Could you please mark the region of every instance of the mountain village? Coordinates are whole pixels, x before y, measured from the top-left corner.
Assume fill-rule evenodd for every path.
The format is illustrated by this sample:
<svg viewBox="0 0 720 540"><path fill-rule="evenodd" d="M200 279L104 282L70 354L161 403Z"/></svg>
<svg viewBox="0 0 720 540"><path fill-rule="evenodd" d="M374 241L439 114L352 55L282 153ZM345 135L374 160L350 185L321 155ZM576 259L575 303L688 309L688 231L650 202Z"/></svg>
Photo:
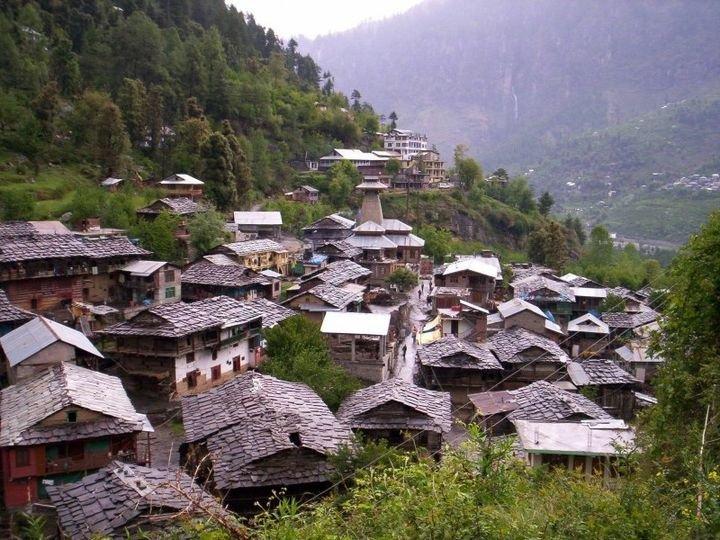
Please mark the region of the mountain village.
<svg viewBox="0 0 720 540"><path fill-rule="evenodd" d="M180 216L175 236L185 258L183 266L156 259L122 230L104 228L99 219L88 219L78 231L58 221L21 221L0 223L0 369L4 386L0 394L0 460L2 500L8 510L50 514L67 538L115 537L147 515L159 514L144 527L158 527L193 501L191 511L248 513L278 490L302 498L320 495L333 483L332 455L353 443L353 433L401 447L418 447L438 461L447 447L461 444L472 424L494 439L516 434L513 452L532 467L547 465L610 481L620 473L617 457L633 449L635 434L629 423L639 411L656 403L649 385L663 360L649 352L650 334L658 328L649 288L634 291L532 264L507 264L492 250L435 261L422 252L426 242L413 232L413 224L384 215L381 196L386 191L454 188L441 157L421 134L396 128L384 135L384 150L335 149L332 154L294 164L299 171L324 171L340 160L352 163L363 177L355 188L363 199L357 215L330 214L303 228L301 238L293 238L284 228L281 211L239 210L227 214L227 242L199 254L188 243L187 219L206 210L202 180L179 171L157 183L165 196L137 211L140 218L152 221L165 212ZM265 332L300 316L318 325L335 363L364 384L333 412L309 386L261 373L268 356ZM284 195L296 204L316 204L319 192L308 184ZM624 299L624 311L602 312L609 294ZM387 280L400 269L413 276L406 285ZM102 183L110 191L124 180L110 177ZM400 170L388 171L390 161L400 163Z"/></svg>

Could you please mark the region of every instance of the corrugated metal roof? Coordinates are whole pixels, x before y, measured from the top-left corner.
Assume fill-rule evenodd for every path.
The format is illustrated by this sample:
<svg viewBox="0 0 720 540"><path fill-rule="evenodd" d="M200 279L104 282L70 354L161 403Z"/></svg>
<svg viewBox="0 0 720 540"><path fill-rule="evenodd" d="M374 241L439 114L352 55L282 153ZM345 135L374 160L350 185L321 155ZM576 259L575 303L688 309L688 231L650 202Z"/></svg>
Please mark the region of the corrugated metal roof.
<svg viewBox="0 0 720 540"><path fill-rule="evenodd" d="M57 341L61 341L103 359L103 356L91 342L81 332L42 317L37 317L0 338L0 344L11 366L13 367Z"/></svg>
<svg viewBox="0 0 720 540"><path fill-rule="evenodd" d="M182 173L178 173L167 177L160 182L161 185L204 185L204 182L187 174Z"/></svg>
<svg viewBox="0 0 720 540"><path fill-rule="evenodd" d="M281 212L277 211L235 211L233 215L235 224L240 225L281 225L283 224Z"/></svg>
<svg viewBox="0 0 720 540"><path fill-rule="evenodd" d="M592 420L577 422L538 422L523 420L513 420L522 448L527 452L534 453L611 456L620 453L616 445L634 447L635 432L621 420Z"/></svg>
<svg viewBox="0 0 720 540"><path fill-rule="evenodd" d="M523 311L530 311L543 318L548 318L545 314L538 306L519 298L514 298L498 305L498 310L502 317L505 318L511 317Z"/></svg>
<svg viewBox="0 0 720 540"><path fill-rule="evenodd" d="M571 289L573 293L576 297L599 298L607 298L607 289L601 288L577 287L572 287Z"/></svg>
<svg viewBox="0 0 720 540"><path fill-rule="evenodd" d="M121 271L130 273L132 275L146 277L148 277L168 263L163 261L139 260L131 263L122 268Z"/></svg>
<svg viewBox="0 0 720 540"><path fill-rule="evenodd" d="M321 331L326 334L342 334L361 335L384 336L388 334L391 316L387 314L359 313L343 312L327 312L323 320Z"/></svg>
<svg viewBox="0 0 720 540"><path fill-rule="evenodd" d="M577 318L569 321L567 330L569 332L582 332L602 334L609 334L609 326L589 312Z"/></svg>
<svg viewBox="0 0 720 540"><path fill-rule="evenodd" d="M502 270L499 261L496 257L474 257L470 258L464 258L453 262L447 265L443 272L443 275L448 275L465 271L476 273L497 279L502 279Z"/></svg>

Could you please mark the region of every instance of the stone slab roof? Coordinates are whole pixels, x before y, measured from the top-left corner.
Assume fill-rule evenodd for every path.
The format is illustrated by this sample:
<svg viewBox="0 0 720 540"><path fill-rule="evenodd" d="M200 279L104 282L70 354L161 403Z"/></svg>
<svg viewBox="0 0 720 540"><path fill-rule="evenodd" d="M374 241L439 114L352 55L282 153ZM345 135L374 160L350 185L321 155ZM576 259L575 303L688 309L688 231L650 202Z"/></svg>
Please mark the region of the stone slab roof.
<svg viewBox="0 0 720 540"><path fill-rule="evenodd" d="M362 389L348 397L342 404L337 414L339 420L353 429L402 429L425 430L441 433L448 433L452 426L451 401L449 393L429 390L398 378L394 378ZM396 418L390 418L386 415L373 415L373 410L390 402L399 403L425 416L424 420L404 415Z"/></svg>
<svg viewBox="0 0 720 540"><path fill-rule="evenodd" d="M134 245L125 237L115 237L99 239L81 238L72 235L56 234L11 237L6 238L0 245L0 263L7 262L18 262L30 260L82 258L89 260L131 256L144 256L151 255L151 252Z"/></svg>
<svg viewBox="0 0 720 540"><path fill-rule="evenodd" d="M325 456L336 451L349 440L350 432L335 417L315 392L303 383L289 382L255 372L248 372L222 385L197 395L183 397L181 402L187 443L206 441L212 459L214 480L219 490L262 485L294 484L327 479L328 470L305 470L292 460L269 465L268 458L290 452L308 452L313 455ZM264 463L272 468L265 471Z"/></svg>
<svg viewBox="0 0 720 540"><path fill-rule="evenodd" d="M353 290L349 290L326 283L311 288L303 294L309 294L314 296L333 307L339 309L343 309L352 303L362 299L362 293Z"/></svg>
<svg viewBox="0 0 720 540"><path fill-rule="evenodd" d="M356 257L362 254L362 249L354 246L344 241L330 241L332 242L327 242L317 248L316 252L324 254L331 254L348 258ZM337 254L325 252L332 252L332 250L328 248L334 248L338 252Z"/></svg>
<svg viewBox="0 0 720 540"><path fill-rule="evenodd" d="M332 214L322 218L303 228L303 231L308 232L312 232L318 229L327 230L327 229L338 230L351 230L355 225L355 221L344 217L338 214Z"/></svg>
<svg viewBox="0 0 720 540"><path fill-rule="evenodd" d="M469 395L468 397L477 410L479 416L489 416L497 414L508 414L508 419L513 419L560 422L583 417L591 419L610 419L610 415L594 402L582 395L565 391L546 381L538 381L516 390L506 391L484 392Z"/></svg>
<svg viewBox="0 0 720 540"><path fill-rule="evenodd" d="M372 271L350 260L339 260L328 264L318 277L323 282L331 285L340 286L350 281L352 281L372 275Z"/></svg>
<svg viewBox="0 0 720 540"><path fill-rule="evenodd" d="M224 512L219 503L199 486L185 472L150 468L113 460L108 466L73 483L47 486L47 492L57 511L60 529L65 537L75 539L126 538L125 530L142 524L150 516L154 516L153 524L173 518L173 514L182 512L190 516L205 517L198 507L210 508L219 514Z"/></svg>
<svg viewBox="0 0 720 540"><path fill-rule="evenodd" d="M268 328L273 327L286 319L297 315L297 312L264 298L257 298L245 303L246 308L262 316L262 328Z"/></svg>
<svg viewBox="0 0 720 540"><path fill-rule="evenodd" d="M476 370L502 370L502 366L498 360L491 351L474 343L463 340L453 335L449 335L418 349L418 358L423 366L443 368L454 368Z"/></svg>
<svg viewBox="0 0 720 540"><path fill-rule="evenodd" d="M570 361L566 353L552 340L520 327L515 327L508 329L503 329L489 338L486 343L488 348L496 355L500 362L512 364L524 363L536 360L548 363L566 363Z"/></svg>
<svg viewBox="0 0 720 540"><path fill-rule="evenodd" d="M599 359L593 358L583 360L580 362L572 362L567 366L568 373L574 385L578 386L626 385L639 384L639 380L618 366L612 361L608 359Z"/></svg>
<svg viewBox="0 0 720 540"><path fill-rule="evenodd" d="M630 329L645 325L654 322L658 317L658 313L650 308L650 310L633 313L622 312L618 313L606 312L601 314L601 319L612 329Z"/></svg>
<svg viewBox="0 0 720 540"><path fill-rule="evenodd" d="M152 430L145 415L137 413L126 393L119 378L67 363L60 363L30 378L3 389L0 393L0 446L24 446L107 436ZM39 424L47 417L71 406L103 414L102 419L97 421L59 424L44 426Z"/></svg>
<svg viewBox="0 0 720 540"><path fill-rule="evenodd" d="M551 292L553 297L558 301L567 302L575 302L575 295L569 284L542 276L536 275L513 281L511 285L513 289L514 297L530 301L537 299L547 299L547 294L542 292L546 290Z"/></svg>
<svg viewBox="0 0 720 540"><path fill-rule="evenodd" d="M0 324L5 323L21 323L26 322L35 317L35 315L19 308L13 305L9 300L5 292L0 288Z"/></svg>
<svg viewBox="0 0 720 540"><path fill-rule="evenodd" d="M241 256L257 253L272 252L278 253L287 251L282 245L270 239L258 239L254 240L250 240L225 244L222 246L236 255Z"/></svg>
<svg viewBox="0 0 720 540"><path fill-rule="evenodd" d="M198 202L186 197L179 197L177 198L165 198L159 199L147 206L137 210L137 214L152 215L157 215L164 211L177 215L189 215L208 210L205 206Z"/></svg>
<svg viewBox="0 0 720 540"><path fill-rule="evenodd" d="M252 285L270 285L271 281L264 276L236 263L232 265L223 264L219 265L206 260L202 260L190 265L182 273L182 284L200 285L224 287L244 287Z"/></svg>

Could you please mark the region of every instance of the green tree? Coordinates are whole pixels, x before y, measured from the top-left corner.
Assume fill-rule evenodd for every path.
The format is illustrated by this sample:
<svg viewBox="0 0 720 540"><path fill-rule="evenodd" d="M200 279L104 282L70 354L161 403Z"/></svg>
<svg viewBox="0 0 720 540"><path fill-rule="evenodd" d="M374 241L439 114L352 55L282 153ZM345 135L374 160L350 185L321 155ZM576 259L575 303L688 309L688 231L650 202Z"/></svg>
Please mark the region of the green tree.
<svg viewBox="0 0 720 540"><path fill-rule="evenodd" d="M477 183L482 181L483 177L482 167L473 159L468 157L463 157L455 162L455 166L456 172L461 184L466 191L470 191Z"/></svg>
<svg viewBox="0 0 720 540"><path fill-rule="evenodd" d="M545 191L541 196L538 202L538 210L540 214L544 216L548 216L553 205L555 201L549 192Z"/></svg>
<svg viewBox="0 0 720 540"><path fill-rule="evenodd" d="M613 258L613 243L609 233L605 227L598 225L591 230L589 241L587 246L586 255L587 262L592 265L601 265L609 263Z"/></svg>
<svg viewBox="0 0 720 540"><path fill-rule="evenodd" d="M58 85L62 95L66 96L70 96L76 93L80 87L81 77L80 72L80 68L77 56L73 51L71 41L65 37L64 32L60 31L60 35L56 39L53 47L51 51L50 64L50 69L51 75Z"/></svg>
<svg viewBox="0 0 720 540"><path fill-rule="evenodd" d="M10 189L0 190L0 207L2 219L7 221L14 220L28 220L32 218L35 206L35 199L32 193L29 191Z"/></svg>
<svg viewBox="0 0 720 540"><path fill-rule="evenodd" d="M559 271L562 270L567 262L569 255L567 250L566 233L563 227L556 221L550 220L534 231L528 237L528 256L530 260L539 264L546 265Z"/></svg>
<svg viewBox="0 0 720 540"><path fill-rule="evenodd" d="M626 307L626 301L622 296L616 295L612 293L608 293L607 297L603 301L598 309L602 313L606 312L617 313L621 313L625 311Z"/></svg>
<svg viewBox="0 0 720 540"><path fill-rule="evenodd" d="M209 211L197 213L188 223L188 228L190 235L190 243L199 255L203 255L226 240L225 219L222 214L214 210L207 210Z"/></svg>
<svg viewBox="0 0 720 540"><path fill-rule="evenodd" d="M262 372L284 380L303 382L315 391L332 410L336 410L345 398L360 387L359 381L350 375L341 367L332 362L327 345L318 325L302 316L298 315L285 320L273 328L265 330L264 335L267 342L267 351L270 358L261 367Z"/></svg>
<svg viewBox="0 0 720 540"><path fill-rule="evenodd" d="M197 118L193 117L182 121L177 127L177 133L175 139L175 146L172 152L172 160L175 170L186 172L193 174L200 174L203 168L201 153L203 146L210 135L211 131L208 121L203 117Z"/></svg>
<svg viewBox="0 0 720 540"><path fill-rule="evenodd" d="M390 175L394 179L400 172L402 168L401 164L399 160L392 158L394 159L390 159L386 162L385 169L386 173Z"/></svg>
<svg viewBox="0 0 720 540"><path fill-rule="evenodd" d="M180 217L163 211L158 217L153 220L141 220L135 228L134 233L140 240L143 247L153 252L156 259L172 262L179 260L181 255L178 243L175 234L180 221Z"/></svg>
<svg viewBox="0 0 720 540"><path fill-rule="evenodd" d="M240 138L233 129L229 121L225 120L222 124L222 133L226 138L233 156L232 163L233 173L235 180L236 189L239 197L244 197L252 186L252 173Z"/></svg>
<svg viewBox="0 0 720 540"><path fill-rule="evenodd" d="M386 282L389 284L398 286L403 291L410 289L418 284L418 278L417 274L405 268L399 268L393 272L386 278Z"/></svg>
<svg viewBox="0 0 720 540"><path fill-rule="evenodd" d="M397 128L397 124L398 116L395 111L392 111L389 116L390 121L391 119L390 130L396 129Z"/></svg>
<svg viewBox="0 0 720 540"><path fill-rule="evenodd" d="M329 169L328 174L329 181L328 188L328 198L331 204L337 208L341 208L348 205L349 198L355 186L362 181L362 176L354 165L348 161L343 160L335 164Z"/></svg>
<svg viewBox="0 0 720 540"><path fill-rule="evenodd" d="M200 154L203 161L203 176L205 183L205 194L219 209L224 210L231 208L237 200L237 192L233 167L234 157L227 138L221 132L212 132L203 144Z"/></svg>
<svg viewBox="0 0 720 540"><path fill-rule="evenodd" d="M453 239L452 234L449 230L436 227L432 225L426 225L419 228L417 234L426 241L423 251L434 259L435 264L440 264L444 263L450 249Z"/></svg>
<svg viewBox="0 0 720 540"><path fill-rule="evenodd" d="M139 148L145 143L148 132L147 125L148 101L147 92L145 86L141 80L124 78L118 94L118 105L122 113L125 124L130 140L134 147Z"/></svg>

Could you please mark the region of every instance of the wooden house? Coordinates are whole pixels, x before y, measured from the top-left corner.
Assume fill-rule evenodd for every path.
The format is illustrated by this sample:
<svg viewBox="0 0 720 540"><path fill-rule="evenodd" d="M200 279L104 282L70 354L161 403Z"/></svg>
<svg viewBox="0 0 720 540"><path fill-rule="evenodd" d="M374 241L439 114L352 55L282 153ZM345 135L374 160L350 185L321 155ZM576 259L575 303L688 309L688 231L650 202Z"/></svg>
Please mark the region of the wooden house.
<svg viewBox="0 0 720 540"><path fill-rule="evenodd" d="M338 214L331 214L314 222L303 228L303 238L311 243L314 249L328 242L343 241L352 234L352 230L355 225L355 221L344 217Z"/></svg>
<svg viewBox="0 0 720 540"><path fill-rule="evenodd" d="M145 384L151 383L160 384L159 390L170 397L203 391L219 384L256 365L261 338L262 315L247 304L224 296L219 296L191 303L180 302L155 306L124 322L100 331L103 352L117 364L128 381Z"/></svg>
<svg viewBox="0 0 720 540"><path fill-rule="evenodd" d="M581 361L569 362L567 369L570 380L579 389L585 389L586 395L592 395L595 402L614 417L629 420L635 415L634 391L639 389L640 381L608 359L587 358Z"/></svg>
<svg viewBox="0 0 720 540"><path fill-rule="evenodd" d="M494 294L496 283L502 280L502 272L499 261L493 253L488 251L479 256L463 257L451 263L437 267L434 271L434 287L470 289L470 302L485 308L489 307Z"/></svg>
<svg viewBox="0 0 720 540"><path fill-rule="evenodd" d="M444 436L450 432L452 425L451 402L449 393L429 390L398 378L394 378L362 389L343 400L336 417L355 432L362 433L366 440L384 440L393 445L399 445L405 442L411 450L418 446L426 447L430 452L438 452L441 448Z"/></svg>
<svg viewBox="0 0 720 540"><path fill-rule="evenodd" d="M298 291L302 292L322 284L328 284L339 287L349 284L367 285L372 272L359 264L349 260L340 260L328 264L324 267L315 272L303 276L300 281Z"/></svg>
<svg viewBox="0 0 720 540"><path fill-rule="evenodd" d="M285 300L282 304L298 311L305 316L318 323L322 322L324 316L327 312L358 311L363 299L364 286L349 284L339 287L325 282L310 289L301 292Z"/></svg>
<svg viewBox="0 0 720 540"><path fill-rule="evenodd" d="M538 381L515 390L502 390L477 393L468 396L475 410L473 419L492 436L508 434L514 431L513 420L527 420L547 422L564 422L591 419L610 419L611 415L591 400L582 395L564 390L552 383L545 381Z"/></svg>
<svg viewBox="0 0 720 540"><path fill-rule="evenodd" d="M276 271L284 275L288 275L290 268L290 261L289 252L280 244L270 239L257 239L225 244L214 249L212 253L223 254L242 265L257 272L268 269Z"/></svg>
<svg viewBox="0 0 720 540"><path fill-rule="evenodd" d="M457 411L461 417L468 419L471 412L468 406L468 395L487 390L501 379L503 371L502 365L491 351L480 345L450 335L418 349L417 354L420 366L420 379L424 388L450 392L453 406L461 408Z"/></svg>
<svg viewBox="0 0 720 540"><path fill-rule="evenodd" d="M658 355L651 354L649 350L649 338L637 337L630 340L623 346L615 349L616 360L618 365L628 372L640 382L643 387L647 389L663 362L663 358Z"/></svg>
<svg viewBox="0 0 720 540"><path fill-rule="evenodd" d="M123 305L136 306L149 306L175 302L181 299L181 272L179 268L167 262L146 260L136 260L117 271L118 299Z"/></svg>
<svg viewBox="0 0 720 540"><path fill-rule="evenodd" d="M545 466L579 472L588 478L599 477L606 481L619 474L616 464L621 451L633 450L635 443L635 432L622 420L587 420L576 422L543 422L528 420L513 420L518 435L520 450L529 465L533 467Z"/></svg>
<svg viewBox="0 0 720 540"><path fill-rule="evenodd" d="M488 338L484 345L493 352L504 368L506 373L506 378L501 389L514 389L539 380L558 381L567 379L566 367L570 359L557 343L553 340L520 327L515 327L506 330L502 330Z"/></svg>
<svg viewBox="0 0 720 540"><path fill-rule="evenodd" d="M559 342L563 339L564 333L559 325L552 320L538 307L531 303L519 298L514 298L497 306L497 312L489 315L487 323L488 333L492 334L504 329L517 327L525 329Z"/></svg>
<svg viewBox="0 0 720 540"><path fill-rule="evenodd" d="M339 422L316 393L303 383L289 382L255 372L249 372L205 393L182 397L182 415L185 433L185 443L180 447L181 463L189 473L194 474L199 465L207 461L212 466L200 468L200 482L205 482L223 496L223 500L232 508L247 507L257 500L265 500L272 490L286 489L288 496L327 486L334 469L327 459L350 440L350 430Z"/></svg>
<svg viewBox="0 0 720 540"><path fill-rule="evenodd" d="M486 338L487 332L488 310L464 300L460 300L458 304L450 308L440 308L436 310L440 318L441 332L441 336L453 335L463 339L478 341L482 341Z"/></svg>
<svg viewBox="0 0 720 540"><path fill-rule="evenodd" d="M601 305L607 297L607 289L596 287L572 287L571 289L575 299L571 309L574 317L577 317L587 313L599 314Z"/></svg>
<svg viewBox="0 0 720 540"><path fill-rule="evenodd" d="M265 238L277 239L280 237L283 223L280 211L235 211L233 214L233 222L237 231L246 235L248 239Z"/></svg>
<svg viewBox="0 0 720 540"><path fill-rule="evenodd" d="M168 197L173 198L185 198L193 200L198 200L202 198L204 182L187 174L181 173L177 173L167 177L159 182L159 186L166 192Z"/></svg>
<svg viewBox="0 0 720 540"><path fill-rule="evenodd" d="M74 329L42 317L37 317L32 320L1 337L0 342L4 358L3 372L11 384L28 378L42 371L53 365L63 362L72 362L81 365L95 366L103 356L84 334Z"/></svg>
<svg viewBox="0 0 720 540"><path fill-rule="evenodd" d="M113 461L101 469L71 483L45 487L57 514L59 531L62 537L80 540L93 540L99 538L141 537L149 534L166 532L168 527L177 526L185 518L205 518L207 510L217 516L225 516L226 512L213 496L205 492L185 472L168 469L157 469L119 461Z"/></svg>
<svg viewBox="0 0 720 540"><path fill-rule="evenodd" d="M6 508L19 508L39 500L47 499L46 487L75 481L115 460L146 462L146 456L138 456L137 439L141 433L153 431L145 415L137 413L118 378L67 363L60 363L19 383L3 389L0 394L0 416L3 420L0 430L0 458L3 480L3 495Z"/></svg>
<svg viewBox="0 0 720 540"><path fill-rule="evenodd" d="M316 204L319 200L319 191L315 188L311 186L307 185L302 185L295 189L292 193L292 201L299 202L309 204Z"/></svg>
<svg viewBox="0 0 720 540"><path fill-rule="evenodd" d="M421 256L425 241L412 233L413 228L400 220L384 218L382 222L382 226L385 230L385 236L397 246L395 257L399 262L415 265L419 265Z"/></svg>
<svg viewBox="0 0 720 540"><path fill-rule="evenodd" d="M327 256L329 264L330 263L340 260L351 260L356 262L362 254L362 249L356 247L344 241L330 241L316 247L314 251L315 253Z"/></svg>
<svg viewBox="0 0 720 540"><path fill-rule="evenodd" d="M390 362L394 355L394 342L390 325L391 318L389 314L326 312L322 321L321 331L327 338L333 361L345 368L351 374L366 381L379 382L387 378L390 367Z"/></svg>
<svg viewBox="0 0 720 540"><path fill-rule="evenodd" d="M248 268L222 255L209 255L189 265L182 273L182 298L186 301L194 301L221 295L236 299L247 299L259 298L278 299L280 294L280 280L271 278ZM217 264L218 257L224 257L228 260L221 264Z"/></svg>
<svg viewBox="0 0 720 540"><path fill-rule="evenodd" d="M532 275L512 281L511 286L514 297L522 299L536 305L544 311L551 313L555 321L561 323L565 322L572 318L573 309L576 299L573 289L564 281L557 279L553 279L544 275Z"/></svg>
<svg viewBox="0 0 720 540"><path fill-rule="evenodd" d="M587 313L579 317L568 322L567 332L570 337L567 343L572 357L583 356L595 356L604 352L610 341L610 331L608 325L591 313Z"/></svg>

